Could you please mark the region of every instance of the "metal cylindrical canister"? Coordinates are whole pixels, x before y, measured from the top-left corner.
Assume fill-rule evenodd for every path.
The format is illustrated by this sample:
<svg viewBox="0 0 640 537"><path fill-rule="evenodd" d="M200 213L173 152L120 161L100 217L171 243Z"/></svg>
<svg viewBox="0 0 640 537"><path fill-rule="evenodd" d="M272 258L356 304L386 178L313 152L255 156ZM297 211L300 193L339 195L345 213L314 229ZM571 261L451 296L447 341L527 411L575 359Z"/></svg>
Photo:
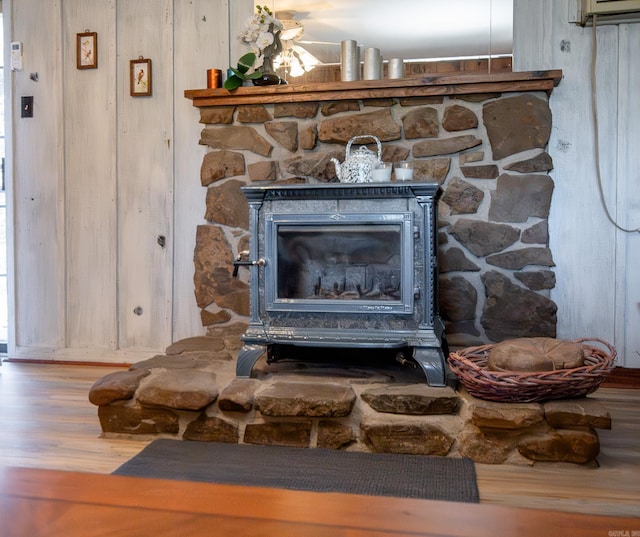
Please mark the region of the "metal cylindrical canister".
<svg viewBox="0 0 640 537"><path fill-rule="evenodd" d="M207 69L207 88L209 89L220 88L222 81L222 71L219 69Z"/></svg>
<svg viewBox="0 0 640 537"><path fill-rule="evenodd" d="M363 76L363 80L375 80L381 78L381 58L380 49L376 48L368 48L364 50Z"/></svg>
<svg viewBox="0 0 640 537"><path fill-rule="evenodd" d="M388 67L388 78L393 79L399 79L405 77L405 68L403 60L399 58L394 58L389 60Z"/></svg>
<svg viewBox="0 0 640 537"><path fill-rule="evenodd" d="M359 48L355 40L343 40L341 43L341 81L351 81L360 80L360 59Z"/></svg>

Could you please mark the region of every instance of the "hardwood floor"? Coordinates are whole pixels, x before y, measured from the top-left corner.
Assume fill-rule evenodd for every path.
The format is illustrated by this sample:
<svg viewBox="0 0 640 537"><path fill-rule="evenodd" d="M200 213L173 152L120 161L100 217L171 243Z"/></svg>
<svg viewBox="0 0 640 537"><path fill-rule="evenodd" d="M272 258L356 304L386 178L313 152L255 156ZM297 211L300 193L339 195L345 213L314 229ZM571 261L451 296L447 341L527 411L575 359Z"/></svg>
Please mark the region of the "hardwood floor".
<svg viewBox="0 0 640 537"><path fill-rule="evenodd" d="M94 381L109 373L123 368L16 363L4 362L0 368L0 464L11 466L71 470L84 472L109 473L141 450L150 440L136 438L128 439L112 439L100 438L101 430L97 417L97 408L88 401L88 392Z"/></svg>
<svg viewBox="0 0 640 537"><path fill-rule="evenodd" d="M421 537L534 537L551 536L574 537L597 537L617 535L634 535L640 519L545 511L501 506L334 493L323 493L255 487L174 481L48 470L0 467L0 531L3 537L126 537L201 536L258 537L370 537L374 536Z"/></svg>
<svg viewBox="0 0 640 537"><path fill-rule="evenodd" d="M141 450L152 438L102 438L97 416L97 408L88 402L88 391L95 380L118 368L89 366L12 363L4 362L0 368L0 465L5 466L66 470L103 474L109 473ZM613 427L611 431L600 430L601 453L598 459L601 467L584 467L568 464L538 464L531 466L476 465L481 503L581 513L633 517L640 516L640 389L602 388L592 396L602 401L612 415ZM637 528L625 528L640 531L640 517Z"/></svg>

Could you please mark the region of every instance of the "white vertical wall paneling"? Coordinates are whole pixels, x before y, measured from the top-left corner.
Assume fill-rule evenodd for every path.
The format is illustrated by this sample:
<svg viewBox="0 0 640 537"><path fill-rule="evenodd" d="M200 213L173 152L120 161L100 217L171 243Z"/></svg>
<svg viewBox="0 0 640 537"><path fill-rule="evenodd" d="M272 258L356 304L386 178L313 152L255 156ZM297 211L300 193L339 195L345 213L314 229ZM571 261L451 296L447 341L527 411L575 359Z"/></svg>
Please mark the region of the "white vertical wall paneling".
<svg viewBox="0 0 640 537"><path fill-rule="evenodd" d="M560 121L559 127L571 135L557 139L555 146L559 155L556 171L557 183L563 185L562 195L555 207L554 227L558 232L551 250L561 258L564 269L557 295L563 306L559 332L564 337L598 337L615 344L615 280L613 276L616 255L615 246L615 230L608 220L600 199L596 169L591 81L592 41L593 30L566 23L571 50L565 80L571 82L562 94L563 99L556 103L554 118ZM616 101L608 95L617 93L617 65L610 60L617 57L617 26L605 26L597 29L598 47L596 70L597 104L601 177L604 196L607 200L615 200L617 129ZM566 141L574 146L567 152L560 151Z"/></svg>
<svg viewBox="0 0 640 537"><path fill-rule="evenodd" d="M229 17L228 22L230 30L229 65L235 67L238 59L248 51L247 47L241 43L238 37L243 30L247 20L254 12L254 0L231 0L229 8ZM260 5L269 5L271 2L264 2Z"/></svg>
<svg viewBox="0 0 640 537"><path fill-rule="evenodd" d="M640 101L637 96L640 85L640 59L637 54L640 49L640 24L626 24L620 26L620 50L618 66L619 77L618 102L619 106L618 157L618 192L619 222L622 227L629 229L640 228L640 173L638 163L638 149L640 145ZM639 274L640 260L640 233L628 233L618 232L616 244L618 253L617 265L620 269L617 279L616 325L618 341L624 342L624 365L628 367L640 368L640 278Z"/></svg>
<svg viewBox="0 0 640 537"><path fill-rule="evenodd" d="M553 129L548 149L554 161L553 175L555 186L550 218L550 242L556 265L557 284L550 296L558 305L558 336L563 338L598 337L610 341L617 347L620 358L619 365L639 366L629 358L632 350L620 329L637 319L638 290L630 283L635 271L628 258L624 260L615 229L608 221L599 198L595 169L590 74L592 30L568 22L572 0L532 2L516 0L514 12L514 69L559 68L563 70L563 80L551 97ZM617 153L628 139L637 140L637 131L633 134L633 120L625 126L620 117L628 114L618 97L619 61L626 53L619 49L620 26L602 26L597 29L598 45L597 73L600 152L603 189L610 208L623 222L637 210L615 204L619 196L623 162ZM632 87L637 87L637 73L633 75ZM635 307L635 317L629 313Z"/></svg>
<svg viewBox="0 0 640 537"><path fill-rule="evenodd" d="M24 54L24 70L8 74L13 90L12 112L13 156L13 208L14 254L13 265L15 300L15 340L11 342L11 353L17 356L32 349L41 355L64 345L64 213L62 88L60 3L35 0L23 0L10 3L11 18L14 23L9 40L22 41ZM34 118L20 118L20 96L34 96ZM37 82L30 78L31 73L37 73Z"/></svg>
<svg viewBox="0 0 640 537"><path fill-rule="evenodd" d="M66 209L67 343L68 347L115 349L117 345L116 256L116 113L115 0L67 0L63 5L65 152ZM87 30L98 32L98 69L81 69L76 68L76 34Z"/></svg>
<svg viewBox="0 0 640 537"><path fill-rule="evenodd" d="M552 25L552 19L553 13L548 2L525 0L514 0L513 57L513 71L520 71L546 69L557 69L558 65L552 65L552 55L551 50L553 41L548 34Z"/></svg>
<svg viewBox="0 0 640 537"><path fill-rule="evenodd" d="M560 268L557 273L558 284L550 296L559 304L559 336L564 338L597 337L613 343L624 357L624 344L616 338L616 262L615 228L610 224L600 199L596 168L591 77L593 30L590 26L583 28L562 19L568 10L557 4L553 6L560 16L556 18L553 34L560 46L554 56L565 74L556 99L551 98L555 126L551 144L555 167L556 192L550 225L552 251ZM596 76L600 166L602 187L607 205L615 213L617 170L616 158L618 141L617 82L618 26L597 27L597 49Z"/></svg>
<svg viewBox="0 0 640 537"><path fill-rule="evenodd" d="M590 80L592 29L580 27L558 17L555 23L554 34L559 51L554 55L564 72L564 79L558 92L552 99L552 108L555 127L551 147L555 167L554 176L556 183L550 226L551 247L558 266L557 285L550 296L559 304L558 333L562 338L598 337L614 343L614 316L615 282L611 275L615 257L614 230L609 224L599 198L597 177L595 169L591 84ZM599 133L603 191L609 200L615 191L615 169L616 127L615 100L598 98ZM615 64L606 60L617 55L617 28L612 26L598 29L597 95L616 85L617 74ZM566 10L556 5L558 14L566 15Z"/></svg>
<svg viewBox="0 0 640 537"><path fill-rule="evenodd" d="M2 89L4 97L5 109L5 122L4 126L5 138L5 159L4 166L6 213L7 281L8 345L8 352L15 354L16 326L14 313L15 309L14 254L14 208L13 199L14 191L12 179L13 175L14 133L14 122L15 108L12 104L14 100L13 76L7 68L4 74L5 83ZM3 18L2 23L5 42L11 42L13 22L12 0L3 0ZM10 66L10 47L4 46L4 66Z"/></svg>
<svg viewBox="0 0 640 537"><path fill-rule="evenodd" d="M117 5L118 91L118 267L119 327L120 347L138 350L163 350L171 341L171 319L173 247L173 135L173 53L172 2L168 0L119 0ZM152 96L130 97L129 72L129 61L141 57L152 59ZM160 236L167 238L165 246L160 246L157 241Z"/></svg>
<svg viewBox="0 0 640 537"><path fill-rule="evenodd" d="M202 224L205 211L204 199L206 191L200 182L200 167L207 147L197 144L203 126L199 122L199 110L192 105L192 101L183 97L186 89L206 88L206 69L217 68L225 72L229 61L228 1L195 0L191 2L176 0L174 4L174 31L175 57L184 60L175 62L174 88L175 126L175 195L174 236L180 239L174 241L175 262L174 266L173 337L175 341L204 333L198 308L195 301L193 280L194 270L193 258L197 225Z"/></svg>

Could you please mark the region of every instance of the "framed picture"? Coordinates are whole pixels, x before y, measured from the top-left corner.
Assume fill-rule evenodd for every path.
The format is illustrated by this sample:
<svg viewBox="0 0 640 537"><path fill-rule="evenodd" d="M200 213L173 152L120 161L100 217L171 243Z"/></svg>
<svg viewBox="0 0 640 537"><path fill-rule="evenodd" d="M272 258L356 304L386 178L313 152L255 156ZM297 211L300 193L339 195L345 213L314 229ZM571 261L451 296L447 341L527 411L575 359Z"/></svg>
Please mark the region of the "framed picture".
<svg viewBox="0 0 640 537"><path fill-rule="evenodd" d="M96 32L77 33L77 69L94 69L98 67L98 40Z"/></svg>
<svg viewBox="0 0 640 537"><path fill-rule="evenodd" d="M152 83L151 60L140 57L139 59L130 61L130 96L150 96L152 93Z"/></svg>

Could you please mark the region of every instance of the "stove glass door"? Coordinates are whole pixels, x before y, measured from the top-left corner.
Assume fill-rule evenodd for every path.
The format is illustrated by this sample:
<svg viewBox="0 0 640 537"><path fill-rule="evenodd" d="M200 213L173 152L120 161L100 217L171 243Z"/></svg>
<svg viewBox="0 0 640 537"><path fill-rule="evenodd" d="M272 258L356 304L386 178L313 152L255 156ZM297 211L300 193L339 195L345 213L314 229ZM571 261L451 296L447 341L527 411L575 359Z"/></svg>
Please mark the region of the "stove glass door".
<svg viewBox="0 0 640 537"><path fill-rule="evenodd" d="M327 312L411 313L413 309L413 254L412 213L391 213L393 214L295 215L269 214L266 219L266 242L265 293L267 310Z"/></svg>

